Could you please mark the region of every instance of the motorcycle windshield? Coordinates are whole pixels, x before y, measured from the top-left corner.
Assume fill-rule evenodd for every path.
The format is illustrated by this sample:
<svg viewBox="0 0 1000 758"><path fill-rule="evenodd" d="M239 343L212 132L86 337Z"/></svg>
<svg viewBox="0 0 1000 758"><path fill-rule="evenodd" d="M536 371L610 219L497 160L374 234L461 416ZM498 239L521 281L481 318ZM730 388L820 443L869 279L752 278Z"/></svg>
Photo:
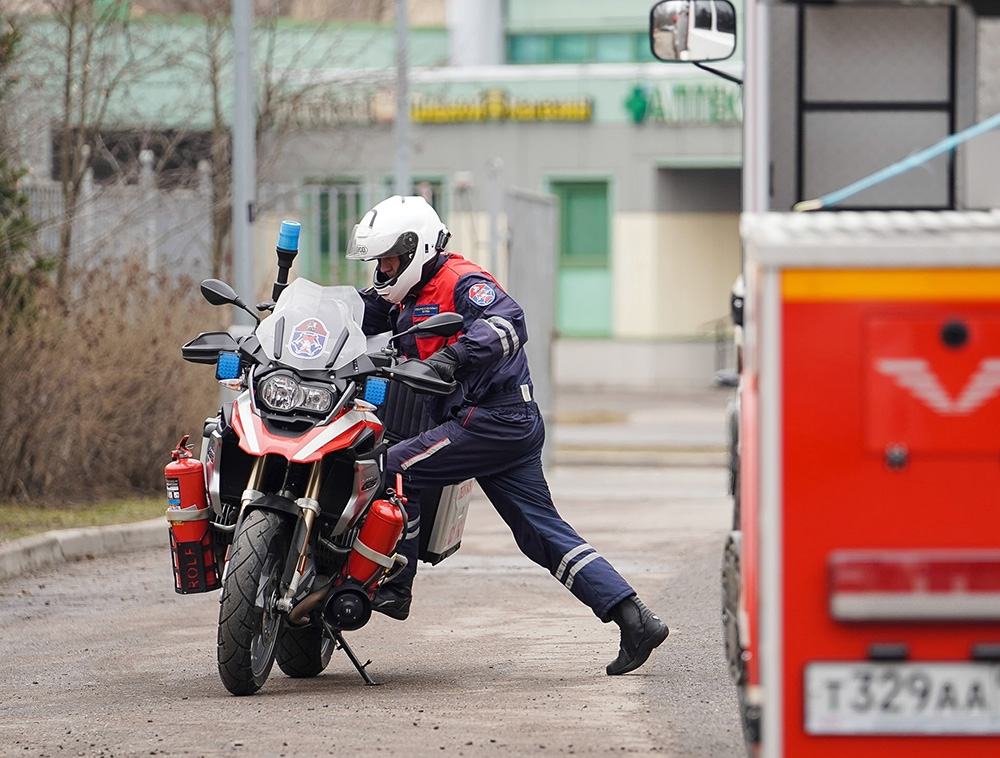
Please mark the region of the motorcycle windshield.
<svg viewBox="0 0 1000 758"><path fill-rule="evenodd" d="M282 293L272 314L262 321L256 329L256 335L266 356L273 361L297 370L312 370L335 369L348 364L366 351L367 341L362 329L364 303L359 293L351 286L322 286L298 277ZM345 330L348 337L331 365L331 355L341 341Z"/></svg>

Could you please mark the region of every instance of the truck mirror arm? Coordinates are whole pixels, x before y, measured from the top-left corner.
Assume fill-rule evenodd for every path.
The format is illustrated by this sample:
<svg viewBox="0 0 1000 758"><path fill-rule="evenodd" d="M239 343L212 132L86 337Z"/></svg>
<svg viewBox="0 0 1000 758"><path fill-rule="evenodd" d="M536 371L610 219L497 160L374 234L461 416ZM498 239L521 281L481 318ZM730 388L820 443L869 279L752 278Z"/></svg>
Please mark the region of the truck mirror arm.
<svg viewBox="0 0 1000 758"><path fill-rule="evenodd" d="M743 80L719 70L713 68L697 61L692 61L693 65L703 70L716 75L724 79L742 86Z"/></svg>

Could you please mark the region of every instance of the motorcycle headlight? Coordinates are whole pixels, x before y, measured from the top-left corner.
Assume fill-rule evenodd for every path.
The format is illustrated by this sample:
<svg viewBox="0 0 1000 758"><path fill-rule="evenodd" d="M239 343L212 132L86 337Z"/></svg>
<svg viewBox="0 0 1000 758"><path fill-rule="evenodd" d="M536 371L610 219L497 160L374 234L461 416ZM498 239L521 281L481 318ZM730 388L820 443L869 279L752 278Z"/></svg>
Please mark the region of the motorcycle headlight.
<svg viewBox="0 0 1000 758"><path fill-rule="evenodd" d="M302 396L297 406L304 409L320 413L325 413L329 411L333 404L333 394L328 390L321 388L305 386L300 386Z"/></svg>
<svg viewBox="0 0 1000 758"><path fill-rule="evenodd" d="M300 391L299 385L292 377L285 375L274 375L263 380L258 388L258 397L265 406L272 410L279 411L289 411L296 407L297 396Z"/></svg>
<svg viewBox="0 0 1000 758"><path fill-rule="evenodd" d="M288 411L299 409L320 413L327 413L333 407L334 395L329 389L301 384L293 377L285 374L275 374L264 379L258 386L257 397L264 406L275 411Z"/></svg>

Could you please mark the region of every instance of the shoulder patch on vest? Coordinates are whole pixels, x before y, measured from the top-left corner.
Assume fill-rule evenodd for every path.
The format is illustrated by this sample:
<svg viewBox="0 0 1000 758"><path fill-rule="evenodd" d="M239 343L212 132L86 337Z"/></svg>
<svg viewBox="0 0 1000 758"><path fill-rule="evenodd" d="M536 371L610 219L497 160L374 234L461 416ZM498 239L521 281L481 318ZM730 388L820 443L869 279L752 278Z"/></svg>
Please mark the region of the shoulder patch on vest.
<svg viewBox="0 0 1000 758"><path fill-rule="evenodd" d="M496 292L490 285L484 282L473 284L469 291L469 299L474 303L483 307L487 306L493 302L496 298Z"/></svg>

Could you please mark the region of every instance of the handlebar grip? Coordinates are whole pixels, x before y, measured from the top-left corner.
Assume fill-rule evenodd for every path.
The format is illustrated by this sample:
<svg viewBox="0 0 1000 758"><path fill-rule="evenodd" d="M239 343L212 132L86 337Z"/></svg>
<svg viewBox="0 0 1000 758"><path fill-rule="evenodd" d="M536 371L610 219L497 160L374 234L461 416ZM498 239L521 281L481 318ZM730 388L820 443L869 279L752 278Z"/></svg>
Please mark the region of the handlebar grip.
<svg viewBox="0 0 1000 758"><path fill-rule="evenodd" d="M426 394L441 395L451 394L458 386L457 382L443 380L431 366L423 361L413 359L382 369L381 373L388 378L398 381L417 392Z"/></svg>

